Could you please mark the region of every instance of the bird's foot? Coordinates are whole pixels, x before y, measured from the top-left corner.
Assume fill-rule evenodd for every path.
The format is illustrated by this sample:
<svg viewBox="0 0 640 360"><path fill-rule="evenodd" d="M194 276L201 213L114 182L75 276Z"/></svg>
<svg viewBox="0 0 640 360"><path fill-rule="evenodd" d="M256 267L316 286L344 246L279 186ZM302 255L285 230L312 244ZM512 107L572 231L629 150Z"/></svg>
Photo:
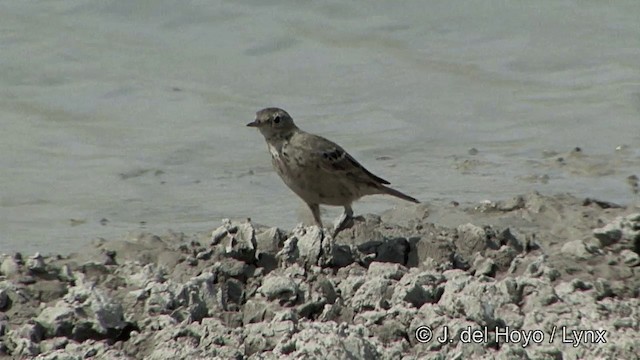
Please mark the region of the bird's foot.
<svg viewBox="0 0 640 360"><path fill-rule="evenodd" d="M334 225L333 238L335 238L338 233L343 230L352 226L353 224L353 219L354 221L352 214L344 213L342 215L335 220Z"/></svg>

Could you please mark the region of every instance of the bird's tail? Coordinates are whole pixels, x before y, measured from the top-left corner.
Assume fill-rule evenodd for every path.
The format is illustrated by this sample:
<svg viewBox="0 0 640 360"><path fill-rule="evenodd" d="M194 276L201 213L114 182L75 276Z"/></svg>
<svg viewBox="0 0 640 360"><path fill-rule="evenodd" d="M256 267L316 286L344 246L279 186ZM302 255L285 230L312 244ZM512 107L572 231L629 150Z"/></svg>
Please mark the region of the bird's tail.
<svg viewBox="0 0 640 360"><path fill-rule="evenodd" d="M380 185L381 191L385 194L391 195L402 199L408 201L416 203L420 203L418 200L399 191L389 187L382 185Z"/></svg>

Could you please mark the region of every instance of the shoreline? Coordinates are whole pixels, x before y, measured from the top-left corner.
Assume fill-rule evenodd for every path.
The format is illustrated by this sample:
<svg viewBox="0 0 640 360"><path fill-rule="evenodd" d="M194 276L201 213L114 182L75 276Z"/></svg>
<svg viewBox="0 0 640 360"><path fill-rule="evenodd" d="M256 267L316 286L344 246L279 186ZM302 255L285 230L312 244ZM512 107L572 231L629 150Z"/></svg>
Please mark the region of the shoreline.
<svg viewBox="0 0 640 360"><path fill-rule="evenodd" d="M162 235L136 233L123 240L97 241L70 255L0 256L0 358L33 357L40 359L153 359L176 358L264 359L333 358L429 359L458 357L531 358L637 358L640 321L640 209L637 205L621 206L605 201L581 198L565 194L549 195L533 193L502 201L435 208L425 204L397 208L378 215L365 214L334 239L316 227L297 227L289 231L242 221L226 221L212 232L187 235L173 232Z"/></svg>

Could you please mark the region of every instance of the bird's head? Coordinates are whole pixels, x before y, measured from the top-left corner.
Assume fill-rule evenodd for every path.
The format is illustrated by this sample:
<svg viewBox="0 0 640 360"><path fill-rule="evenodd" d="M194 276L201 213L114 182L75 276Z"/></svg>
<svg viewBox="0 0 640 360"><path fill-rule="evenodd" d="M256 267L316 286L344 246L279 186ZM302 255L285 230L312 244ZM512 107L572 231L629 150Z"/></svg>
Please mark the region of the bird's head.
<svg viewBox="0 0 640 360"><path fill-rule="evenodd" d="M266 108L257 112L255 120L246 125L250 127L256 127L263 135L267 140L287 137L294 132L297 128L291 117L286 111L279 108Z"/></svg>

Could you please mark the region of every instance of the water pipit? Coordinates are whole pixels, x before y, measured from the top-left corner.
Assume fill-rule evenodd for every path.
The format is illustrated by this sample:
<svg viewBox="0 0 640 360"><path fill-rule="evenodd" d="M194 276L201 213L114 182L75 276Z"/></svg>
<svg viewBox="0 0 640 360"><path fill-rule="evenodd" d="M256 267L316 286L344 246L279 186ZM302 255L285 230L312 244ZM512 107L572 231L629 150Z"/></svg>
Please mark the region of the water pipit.
<svg viewBox="0 0 640 360"><path fill-rule="evenodd" d="M319 205L343 206L345 211L334 222L334 236L347 225L353 216L352 203L365 195L386 194L419 204L416 199L388 186L389 182L373 174L366 169L341 147L333 142L320 136L308 133L300 129L295 125L291 116L284 110L277 108L266 108L257 112L255 120L247 125L258 129L266 140L275 170L289 188L305 202L312 212L315 224L322 228L322 224Z"/></svg>

